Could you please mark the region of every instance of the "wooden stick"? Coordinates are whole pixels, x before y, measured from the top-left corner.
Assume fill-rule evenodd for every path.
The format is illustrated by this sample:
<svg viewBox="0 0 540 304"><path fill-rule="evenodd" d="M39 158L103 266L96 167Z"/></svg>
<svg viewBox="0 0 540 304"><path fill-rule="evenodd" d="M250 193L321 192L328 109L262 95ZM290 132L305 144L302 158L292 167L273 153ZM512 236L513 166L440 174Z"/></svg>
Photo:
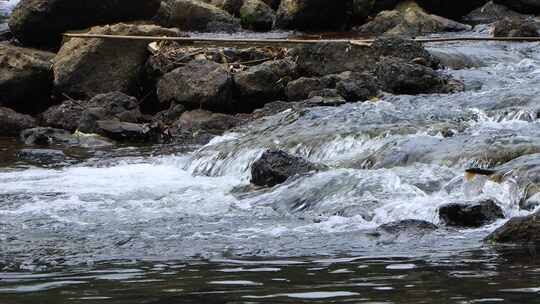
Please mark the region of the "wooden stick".
<svg viewBox="0 0 540 304"><path fill-rule="evenodd" d="M214 38L180 37L156 36L135 36L115 35L93 34L64 33L65 37L73 38L94 39L94 38L103 39L133 40L154 41L173 41L188 44L215 45L260 45L264 46L273 45L298 45L307 44L330 43L348 43L361 46L370 46L376 39L284 39L254 39ZM470 41L522 42L540 42L540 37L455 37L451 38L437 38L409 39L422 43L451 42Z"/></svg>

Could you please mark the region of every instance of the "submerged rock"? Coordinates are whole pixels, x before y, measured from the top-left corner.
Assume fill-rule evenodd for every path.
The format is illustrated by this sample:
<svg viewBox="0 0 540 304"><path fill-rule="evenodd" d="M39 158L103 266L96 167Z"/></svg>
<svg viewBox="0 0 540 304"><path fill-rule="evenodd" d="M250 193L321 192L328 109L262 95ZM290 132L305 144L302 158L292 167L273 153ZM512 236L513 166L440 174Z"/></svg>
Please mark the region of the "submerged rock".
<svg viewBox="0 0 540 304"><path fill-rule="evenodd" d="M17 151L16 155L18 159L23 161L41 165L47 165L59 163L65 161L67 157L63 152L59 150L49 149L24 149Z"/></svg>
<svg viewBox="0 0 540 304"><path fill-rule="evenodd" d="M291 29L311 30L322 29L342 29L349 23L348 8L349 10L347 1L310 0L282 0L277 13L276 26L280 28Z"/></svg>
<svg viewBox="0 0 540 304"><path fill-rule="evenodd" d="M239 13L240 15L241 23L244 28L251 29L257 31L267 31L271 30L274 23L275 18L275 14L271 7L270 8L267 4L260 0L246 0L241 8Z"/></svg>
<svg viewBox="0 0 540 304"><path fill-rule="evenodd" d="M512 218L505 224L496 230L487 237L486 241L497 243L508 243L530 245L540 245L540 215L538 212L528 216Z"/></svg>
<svg viewBox="0 0 540 304"><path fill-rule="evenodd" d="M9 26L15 37L25 45L55 47L59 45L62 39L61 34L70 30L82 29L96 25L135 20L149 19L153 17L159 8L160 0L96 0L88 1L66 0L21 0L17 5L11 15Z"/></svg>
<svg viewBox="0 0 540 304"><path fill-rule="evenodd" d="M55 55L52 53L17 47L4 43L0 43L0 105L11 108L19 112L32 114L41 112L51 105L50 97L52 85L51 60Z"/></svg>
<svg viewBox="0 0 540 304"><path fill-rule="evenodd" d="M159 24L166 27L175 27L183 30L187 30L209 32L221 31L230 32L240 30L240 24L239 20L235 18L227 12L213 5L201 1L193 0L170 0L163 1L157 17Z"/></svg>
<svg viewBox="0 0 540 304"><path fill-rule="evenodd" d="M439 215L443 223L449 226L464 227L477 228L495 222L496 220L504 218L504 214L502 210L495 201L491 199L488 199L477 202L457 203L452 203L444 205L439 208Z"/></svg>
<svg viewBox="0 0 540 304"><path fill-rule="evenodd" d="M232 101L233 83L231 75L228 70L221 65L211 61L203 60L195 60L164 75L157 85L157 94L161 104L168 105L172 103L181 104L189 108L195 109L199 108L208 110L221 111L230 111L232 107Z"/></svg>
<svg viewBox="0 0 540 304"><path fill-rule="evenodd" d="M415 233L421 233L432 232L438 229L438 226L432 223L426 221L413 219L405 220L387 223L379 226L374 232L381 233L393 234L408 233L406 234Z"/></svg>
<svg viewBox="0 0 540 304"><path fill-rule="evenodd" d="M8 108L0 107L0 136L19 136L20 132L26 129L35 127L37 125L35 119L31 116L18 113L13 110Z"/></svg>
<svg viewBox="0 0 540 304"><path fill-rule="evenodd" d="M258 186L271 187L284 182L291 177L302 174L323 169L323 167L312 163L301 158L289 154L283 151L275 150L266 150L259 159L252 164L251 171L251 183Z"/></svg>
<svg viewBox="0 0 540 304"><path fill-rule="evenodd" d="M511 18L507 17L495 23L493 31L494 37L539 37L540 35L536 24L533 20L529 20L520 18Z"/></svg>
<svg viewBox="0 0 540 304"><path fill-rule="evenodd" d="M54 59L54 85L57 93L62 93L77 99L87 99L99 94L118 91L134 96L138 95L140 91L139 85L141 84L140 71L149 55L146 41L122 41L102 39L85 39L73 38L64 44ZM89 34L103 34L145 36L177 36L180 32L151 25L115 24L110 26L96 27L90 29Z"/></svg>

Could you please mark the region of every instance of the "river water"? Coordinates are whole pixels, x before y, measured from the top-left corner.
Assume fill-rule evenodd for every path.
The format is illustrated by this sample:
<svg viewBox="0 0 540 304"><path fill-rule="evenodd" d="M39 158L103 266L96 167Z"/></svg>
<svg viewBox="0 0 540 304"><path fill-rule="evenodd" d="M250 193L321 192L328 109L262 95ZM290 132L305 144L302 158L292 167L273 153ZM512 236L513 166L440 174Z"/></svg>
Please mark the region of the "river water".
<svg viewBox="0 0 540 304"><path fill-rule="evenodd" d="M498 199L507 218L529 213L518 208L519 193L511 183L487 183L481 192L463 181L463 169L471 164L486 165L540 150L540 52L538 43L508 44L483 42L429 45L434 53L468 57L473 68L444 71L464 81L468 91L452 95L384 96L380 100L334 107L288 110L216 139L204 147L122 147L100 150L63 149L69 160L41 167L17 160L15 152L23 147L14 139L0 139L0 303L444 303L537 303L540 290L540 265L534 248L486 246L482 239L506 220L478 229L466 230L441 228L435 231L404 230L397 233L377 233L374 229L382 224L408 219L420 219L439 224L437 208L444 203L490 197ZM303 176L266 191L245 192L241 189L249 183L249 166L267 147L277 147L332 167L329 171Z"/></svg>

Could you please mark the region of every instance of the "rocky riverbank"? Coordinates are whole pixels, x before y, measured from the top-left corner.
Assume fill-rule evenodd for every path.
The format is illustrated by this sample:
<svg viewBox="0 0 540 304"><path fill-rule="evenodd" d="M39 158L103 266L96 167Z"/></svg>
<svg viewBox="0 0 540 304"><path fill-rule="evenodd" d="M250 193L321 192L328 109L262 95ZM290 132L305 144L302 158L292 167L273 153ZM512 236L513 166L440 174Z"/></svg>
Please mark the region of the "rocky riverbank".
<svg viewBox="0 0 540 304"><path fill-rule="evenodd" d="M46 149L51 145L76 146L90 149L125 144L153 144L170 143L188 146L200 146L225 133L264 126L265 118L289 110L301 111L313 107L338 107L353 103L374 103L383 96L436 94L447 95L470 90L462 80L451 76L446 69L474 65L476 59L428 52L425 47L409 38L424 35L468 31L478 26L496 37L539 37L535 14L540 14L540 4L533 1L466 1L448 2L435 0L397 1L352 0L339 2L298 0L267 1L259 0L128 0L87 2L70 0L21 0L9 19L10 35L4 35L0 47L0 137L18 137L25 145L38 146L39 150L21 151L17 154L22 159L54 160L62 155ZM338 31L349 36L378 37L371 45L355 45L347 42L308 44L292 48L265 47L228 48L187 46L174 43L156 43L152 49L143 41L72 38L63 38L62 33L71 31L110 35L195 37L201 33L219 34L265 32L272 31ZM540 148L535 142L500 142L506 149L503 154L490 150L491 143L480 138L474 145L486 148L469 153L471 158L487 157L482 167L468 166L471 179L489 179L499 182L509 181L509 171L524 195L519 203L525 210L537 208L538 168L537 159ZM315 164L283 151L269 149L252 167L253 187L275 186L301 175L325 170L326 165ZM400 142L365 157L356 159L355 168L384 168L408 164L447 153L450 148L427 144L422 152L412 148L426 143ZM504 216L496 200L450 202L439 211L445 225L470 228L490 224ZM450 123L433 127L459 147L461 130ZM498 230L492 240L529 242L537 239L526 233L510 233L514 238ZM535 215L521 220L509 221L511 229L535 229ZM459 150L445 161L458 163L467 151ZM400 132L407 133L407 126L399 125ZM369 129L373 133L389 131Z"/></svg>

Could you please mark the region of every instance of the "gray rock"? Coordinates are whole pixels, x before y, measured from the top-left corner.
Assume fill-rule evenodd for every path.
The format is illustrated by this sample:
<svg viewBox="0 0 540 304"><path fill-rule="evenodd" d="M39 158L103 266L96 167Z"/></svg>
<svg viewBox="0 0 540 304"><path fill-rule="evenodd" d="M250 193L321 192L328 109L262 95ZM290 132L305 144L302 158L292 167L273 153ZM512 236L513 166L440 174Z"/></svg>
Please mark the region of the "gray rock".
<svg viewBox="0 0 540 304"><path fill-rule="evenodd" d="M140 111L137 99L120 92L111 92L109 93L97 95L88 102L84 110L80 113L80 117L78 123L78 128L81 132L88 133L98 133L97 121L104 120L115 120L120 122L135 123L143 122L143 116Z"/></svg>
<svg viewBox="0 0 540 304"><path fill-rule="evenodd" d="M320 79L315 77L302 77L298 79L293 81L292 81L287 84L286 91L287 99L290 101L297 101L306 99L312 91L318 91L324 88L322 84Z"/></svg>
<svg viewBox="0 0 540 304"><path fill-rule="evenodd" d="M159 100L162 105L168 105L172 103L181 104L189 108L196 109L198 108L217 111L230 111L232 107L232 102L233 82L229 71L221 65L211 61L203 60L195 60L166 74L158 83L157 88L157 93Z"/></svg>
<svg viewBox="0 0 540 304"><path fill-rule="evenodd" d="M495 22L507 17L519 17L524 18L525 16L514 11L503 5L492 2L494 1L490 1L481 7L476 9L464 17L463 20L464 22L476 25L477 24L486 24Z"/></svg>
<svg viewBox="0 0 540 304"><path fill-rule="evenodd" d="M270 8L267 4L260 0L246 0L241 8L239 13L242 26L247 29L258 31L267 31L271 30L275 20L275 14L271 7Z"/></svg>
<svg viewBox="0 0 540 304"><path fill-rule="evenodd" d="M11 108L19 112L32 114L41 112L51 105L50 99L52 84L51 64L50 60L54 57L53 53L17 47L4 43L0 43L0 105Z"/></svg>
<svg viewBox="0 0 540 304"><path fill-rule="evenodd" d="M494 37L539 37L540 35L536 24L533 20L529 20L520 18L512 18L508 17L501 20L497 21L494 25L493 33Z"/></svg>
<svg viewBox="0 0 540 304"><path fill-rule="evenodd" d="M21 114L14 111L8 108L0 107L0 136L19 136L20 132L26 129L35 127L36 123L35 119L28 115Z"/></svg>
<svg viewBox="0 0 540 304"><path fill-rule="evenodd" d="M86 108L84 105L84 101L77 101L67 100L59 105L53 106L48 109L43 113L41 115L41 125L43 126L62 129L67 130L73 132L78 128L81 117L83 112Z"/></svg>
<svg viewBox="0 0 540 304"><path fill-rule="evenodd" d="M508 243L528 245L540 245L540 215L538 212L528 216L512 218L505 224L496 230L487 237L485 241L496 243Z"/></svg>
<svg viewBox="0 0 540 304"><path fill-rule="evenodd" d="M96 133L120 142L135 142L148 143L159 142L161 139L161 130L158 126L150 124L140 124L125 122L114 120L100 120L96 122Z"/></svg>
<svg viewBox="0 0 540 304"><path fill-rule="evenodd" d="M59 150L49 149L22 149L16 152L17 159L34 164L43 165L57 164L65 161L67 157L63 152Z"/></svg>
<svg viewBox="0 0 540 304"><path fill-rule="evenodd" d="M503 210L498 206L497 202L491 199L489 199L476 202L452 203L444 205L439 208L439 215L443 223L449 226L475 228L490 224L496 221L496 220L504 218Z"/></svg>
<svg viewBox="0 0 540 304"><path fill-rule="evenodd" d="M28 145L35 145L48 146L52 145L77 146L87 148L94 148L107 147L114 144L110 141L97 135L79 134L72 134L65 130L41 127L28 129L21 132L20 137L21 141Z"/></svg>
<svg viewBox="0 0 540 304"><path fill-rule="evenodd" d="M425 221L421 220L409 219L410 220L405 220L387 223L379 226L376 230L377 233L385 233L394 235L404 233L410 234L411 233L421 233L432 232L438 229L438 227L432 223Z"/></svg>
<svg viewBox="0 0 540 304"><path fill-rule="evenodd" d="M337 83L336 86L337 93L341 96L348 102L352 102L365 101L370 99L378 95L379 89L377 81L374 77L369 74L365 73L352 73L349 77L342 80Z"/></svg>

